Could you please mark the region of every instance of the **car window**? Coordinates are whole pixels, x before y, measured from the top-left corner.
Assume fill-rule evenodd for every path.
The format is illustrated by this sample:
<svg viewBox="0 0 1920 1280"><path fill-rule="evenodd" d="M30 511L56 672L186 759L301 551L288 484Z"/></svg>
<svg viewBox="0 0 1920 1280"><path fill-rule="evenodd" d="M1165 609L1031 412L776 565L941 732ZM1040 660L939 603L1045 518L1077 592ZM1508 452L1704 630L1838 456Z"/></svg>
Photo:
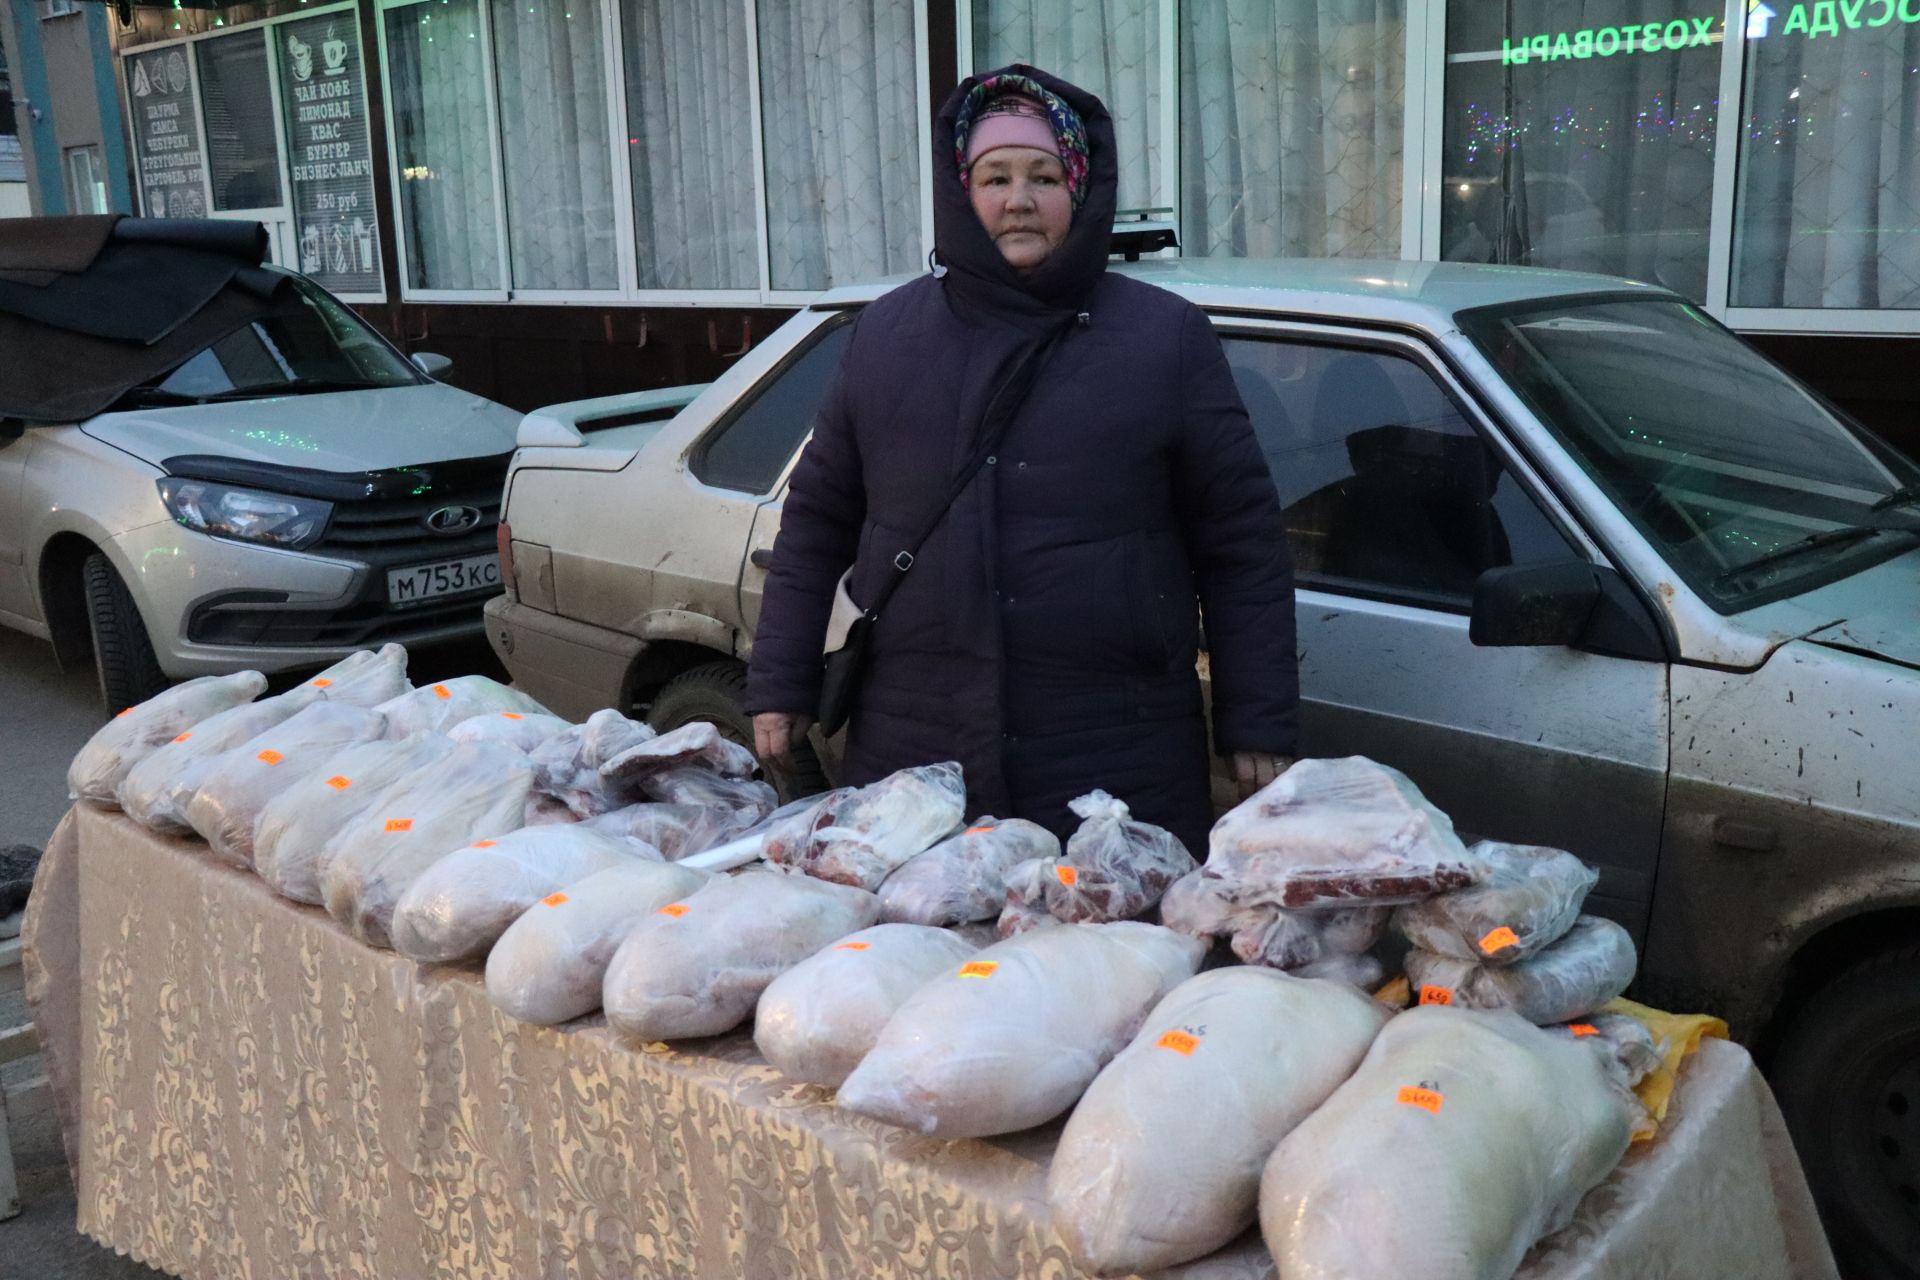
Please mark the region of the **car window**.
<svg viewBox="0 0 1920 1280"><path fill-rule="evenodd" d="M267 395L299 383L387 387L414 385L424 381L424 376L325 291L298 280L278 308L201 350L155 384L160 391L191 396L223 396L252 392Z"/></svg>
<svg viewBox="0 0 1920 1280"><path fill-rule="evenodd" d="M787 463L811 429L821 403L837 369L852 327L850 314L830 321L812 340L755 388L751 400L716 427L701 443L690 463L693 473L705 484L750 493L770 491Z"/></svg>
<svg viewBox="0 0 1920 1280"><path fill-rule="evenodd" d="M1577 553L1426 370L1411 360L1379 351L1228 334L1222 341L1280 496L1297 577L1306 584L1451 609L1467 609L1478 577L1489 568L1578 557Z"/></svg>

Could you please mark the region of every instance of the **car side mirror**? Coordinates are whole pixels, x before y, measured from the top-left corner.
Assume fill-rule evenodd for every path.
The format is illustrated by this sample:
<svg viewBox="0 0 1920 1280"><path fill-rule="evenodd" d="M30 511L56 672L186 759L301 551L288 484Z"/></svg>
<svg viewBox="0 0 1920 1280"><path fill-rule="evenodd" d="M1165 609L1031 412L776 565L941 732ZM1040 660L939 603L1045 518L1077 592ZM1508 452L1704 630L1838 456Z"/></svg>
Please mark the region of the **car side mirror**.
<svg viewBox="0 0 1920 1280"><path fill-rule="evenodd" d="M450 358L442 354L427 352L416 352L410 358L413 364L428 377L438 380L452 368L453 362Z"/></svg>
<svg viewBox="0 0 1920 1280"><path fill-rule="evenodd" d="M1575 561L1558 561L1489 569L1477 579L1469 625L1470 641L1480 647L1568 646L1607 655L1650 660L1666 660L1667 650L1663 634L1624 578L1612 568Z"/></svg>

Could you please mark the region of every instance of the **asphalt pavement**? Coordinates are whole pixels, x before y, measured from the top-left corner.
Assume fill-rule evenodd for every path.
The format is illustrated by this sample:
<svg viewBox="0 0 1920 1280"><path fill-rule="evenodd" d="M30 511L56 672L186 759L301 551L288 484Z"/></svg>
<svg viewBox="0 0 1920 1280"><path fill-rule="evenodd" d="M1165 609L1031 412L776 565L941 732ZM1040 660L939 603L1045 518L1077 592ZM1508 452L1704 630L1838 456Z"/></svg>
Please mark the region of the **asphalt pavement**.
<svg viewBox="0 0 1920 1280"><path fill-rule="evenodd" d="M65 772L73 755L105 718L92 669L60 673L46 643L0 628L0 845L24 843L42 848L68 806ZM27 1280L115 1280L163 1275L97 1246L74 1230L75 1198L50 1108L11 1116L13 1149L23 1208L22 1216L0 1223L0 1278ZM470 673L506 678L482 639L412 657L409 674L416 683ZM5 1080L18 1084L41 1071L39 1059L31 1058L0 1068ZM24 1001L16 994L0 996L0 1027L24 1020Z"/></svg>

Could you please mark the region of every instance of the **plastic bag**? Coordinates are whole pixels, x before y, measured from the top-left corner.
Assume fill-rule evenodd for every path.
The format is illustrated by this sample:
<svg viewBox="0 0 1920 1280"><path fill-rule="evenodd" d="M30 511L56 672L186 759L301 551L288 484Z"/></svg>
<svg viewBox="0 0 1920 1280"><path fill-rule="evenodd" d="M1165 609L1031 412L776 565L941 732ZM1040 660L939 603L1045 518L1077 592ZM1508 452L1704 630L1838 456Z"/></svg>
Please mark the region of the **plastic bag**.
<svg viewBox="0 0 1920 1280"><path fill-rule="evenodd" d="M447 854L477 839L502 836L520 826L533 775L524 753L495 743L459 743L437 767L391 786L374 805L336 835L321 856L326 865L320 882L327 911L364 943L390 948L390 923L397 901L422 871Z"/></svg>
<svg viewBox="0 0 1920 1280"><path fill-rule="evenodd" d="M887 877L878 890L883 902L883 918L889 921L941 926L991 919L999 915L1006 901L1007 873L1022 861L1057 859L1061 841L1046 829L1026 820L976 817L967 828L902 864Z"/></svg>
<svg viewBox="0 0 1920 1280"><path fill-rule="evenodd" d="M784 845L767 849L769 859L816 878L876 890L892 871L958 827L964 816L965 788L959 763L946 762L900 770L870 785L834 793L817 809L807 841L795 857Z"/></svg>
<svg viewBox="0 0 1920 1280"><path fill-rule="evenodd" d="M1287 971L1292 976L1305 979L1319 979L1345 984L1371 993L1380 986L1385 975L1385 966L1377 957L1367 954L1332 953L1318 960Z"/></svg>
<svg viewBox="0 0 1920 1280"><path fill-rule="evenodd" d="M469 675L415 688L377 706L388 718L389 736L397 739L422 731L444 732L467 719L484 714L511 711L529 715L549 715L548 711L529 696L484 676Z"/></svg>
<svg viewBox="0 0 1920 1280"><path fill-rule="evenodd" d="M477 840L440 858L417 877L396 904L390 930L394 950L421 962L448 962L483 956L515 918L542 898L592 874L632 858L662 862L659 852L641 842L591 830L578 823L527 828Z"/></svg>
<svg viewBox="0 0 1920 1280"><path fill-rule="evenodd" d="M773 813L779 805L778 795L770 785L758 780L726 778L700 767L683 767L663 770L647 777L641 785L642 793L657 802L705 807L728 808L751 816L751 821L756 823Z"/></svg>
<svg viewBox="0 0 1920 1280"><path fill-rule="evenodd" d="M228 708L207 718L146 755L127 774L115 792L121 809L141 825L158 832L183 835L193 829L187 815L190 802L206 776L209 761L242 744L324 697L320 690L303 686L284 694Z"/></svg>
<svg viewBox="0 0 1920 1280"><path fill-rule="evenodd" d="M487 956L486 985L490 999L501 1011L523 1022L552 1026L584 1015L600 1007L605 972L614 953L636 923L662 907L693 894L708 878L704 873L667 863L631 858L543 897L508 926Z"/></svg>
<svg viewBox="0 0 1920 1280"><path fill-rule="evenodd" d="M1511 1009L1529 1022L1543 1025L1580 1019L1623 992L1633 979L1637 960L1630 935L1620 925L1600 917L1581 916L1563 938L1528 960L1497 968L1414 949L1406 957L1406 972L1421 1001L1484 1010Z"/></svg>
<svg viewBox="0 0 1920 1280"><path fill-rule="evenodd" d="M778 976L759 999L755 1024L755 1043L771 1065L791 1080L831 1087L839 1087L871 1047L890 1018L913 992L940 973L962 964L978 947L943 929L915 924L885 923L851 934Z"/></svg>
<svg viewBox="0 0 1920 1280"><path fill-rule="evenodd" d="M1632 1090L1662 1065L1663 1052L1651 1029L1638 1019L1621 1014L1595 1013L1577 1022L1548 1027L1549 1033L1576 1040L1600 1054L1604 1065L1621 1089Z"/></svg>
<svg viewBox="0 0 1920 1280"><path fill-rule="evenodd" d="M1273 908L1243 907L1238 902L1233 885L1202 867L1186 874L1169 886L1160 903L1161 922L1170 928L1193 937L1209 940L1226 937L1264 921Z"/></svg>
<svg viewBox="0 0 1920 1280"><path fill-rule="evenodd" d="M1335 957L1359 955L1375 946L1384 931L1390 916L1390 908L1361 906L1292 911L1282 908L1265 908L1256 919L1231 936L1233 954L1246 963L1290 970Z"/></svg>
<svg viewBox="0 0 1920 1280"><path fill-rule="evenodd" d="M914 1131L943 1138L980 1137L1026 1129L1055 1118L1077 1100L1103 1066L1131 1039L1154 1004L1193 974L1204 952L1203 944L1157 925L1124 923L1044 927L995 944L916 991L888 1023L875 1045L841 1087L837 1100L846 1108Z"/></svg>
<svg viewBox="0 0 1920 1280"><path fill-rule="evenodd" d="M455 742L474 741L488 741L510 746L525 752L531 753L553 738L574 727L567 721L555 715L507 711L485 713L459 722L446 731L446 736Z"/></svg>
<svg viewBox="0 0 1920 1280"><path fill-rule="evenodd" d="M667 860L676 860L737 838L753 827L750 811L643 802L588 819L583 824L596 830L634 839L656 848Z"/></svg>
<svg viewBox="0 0 1920 1280"><path fill-rule="evenodd" d="M262 810L255 828L254 869L276 892L295 901L316 905L323 901L320 881L330 840L379 800L380 796L397 783L426 775L451 753L455 744L440 734L425 732L397 741L371 741L331 754L321 767L275 795Z"/></svg>
<svg viewBox="0 0 1920 1280"><path fill-rule="evenodd" d="M377 651L359 650L322 671L298 687L323 692L330 701L372 709L407 693L411 689L406 676L408 657L405 647L391 642Z"/></svg>
<svg viewBox="0 0 1920 1280"><path fill-rule="evenodd" d="M199 678L179 684L132 708L125 709L94 733L73 759L67 772L70 798L110 809L117 808L117 788L134 766L148 754L217 713L252 700L267 687L267 678L258 672L246 671L224 676Z"/></svg>
<svg viewBox="0 0 1920 1280"><path fill-rule="evenodd" d="M624 795L638 791L640 781L665 769L702 768L727 778L751 778L758 764L751 750L722 738L713 723L690 722L662 735L630 747L605 760L598 769L609 793Z"/></svg>
<svg viewBox="0 0 1920 1280"><path fill-rule="evenodd" d="M625 1036L648 1041L717 1035L732 1029L750 1017L761 993L775 977L828 944L877 921L879 900L871 893L806 878L765 871L750 871L734 876L715 877L682 902L667 905L636 924L609 964L602 996L610 1025Z"/></svg>
<svg viewBox="0 0 1920 1280"><path fill-rule="evenodd" d="M207 763L205 774L188 807L188 820L218 858L236 867L249 868L253 865L255 830L262 812L275 797L323 767L344 748L383 737L385 718L378 712L324 698Z"/></svg>
<svg viewBox="0 0 1920 1280"><path fill-rule="evenodd" d="M1301 1280L1333 1280L1340 1277L1419 1277L1423 1280L1507 1280L1537 1238L1568 1223L1580 1199L1610 1172L1629 1146L1629 1114L1595 1054L1506 1014L1435 1007L1414 1009L1390 1020L1352 1076L1281 1141L1263 1172L1259 1203L1262 1230L1280 1275Z"/></svg>
<svg viewBox="0 0 1920 1280"><path fill-rule="evenodd" d="M1138 917L1156 905L1172 883L1195 869L1194 860L1175 835L1160 828L1131 818L1127 804L1097 789L1072 801L1069 808L1083 820L1067 841L1062 858L1039 866L1018 868L1008 878L1008 903L1018 909L1004 915L1000 934L1005 937L1036 922L1041 905L1053 919L1067 923L1097 923Z"/></svg>
<svg viewBox="0 0 1920 1280"><path fill-rule="evenodd" d="M1480 882L1398 910L1396 926L1414 947L1453 958L1501 966L1528 958L1559 939L1571 928L1599 874L1570 853L1545 847L1482 841L1469 851L1482 867Z"/></svg>
<svg viewBox="0 0 1920 1280"><path fill-rule="evenodd" d="M1475 882L1476 864L1455 834L1450 818L1428 802L1403 773L1355 755L1344 759L1303 759L1219 820L1211 831L1208 871L1236 885L1243 902L1259 901L1290 908L1364 901L1378 905L1413 902Z"/></svg>
<svg viewBox="0 0 1920 1280"><path fill-rule="evenodd" d="M761 855L772 864L783 866L797 865L804 854L817 818L827 806L839 804L854 793L855 788L837 788L817 796L805 797L782 806L741 836L759 836L762 842Z"/></svg>
<svg viewBox="0 0 1920 1280"><path fill-rule="evenodd" d="M1056 1226L1077 1261L1099 1275L1157 1270L1202 1256L1226 1244L1255 1222L1262 1169L1279 1142L1353 1073L1390 1015L1388 1008L1347 987L1297 979L1264 969L1232 967L1204 973L1179 985L1155 1007L1132 1042L1100 1073L1067 1122L1050 1167L1046 1190Z"/></svg>
<svg viewBox="0 0 1920 1280"><path fill-rule="evenodd" d="M585 723L566 729L531 752L537 791L561 801L582 819L612 811L641 798L639 794L611 791L598 772L604 763L631 748L654 739L655 733L647 724L629 719L611 708L595 712Z"/></svg>

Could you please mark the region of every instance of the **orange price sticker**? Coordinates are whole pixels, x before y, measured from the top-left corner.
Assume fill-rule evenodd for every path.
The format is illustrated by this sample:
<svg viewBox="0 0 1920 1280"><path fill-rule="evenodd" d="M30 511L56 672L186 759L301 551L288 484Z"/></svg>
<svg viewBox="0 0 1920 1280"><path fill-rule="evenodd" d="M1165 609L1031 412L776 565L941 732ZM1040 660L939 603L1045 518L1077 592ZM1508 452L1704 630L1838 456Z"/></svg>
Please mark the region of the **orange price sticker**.
<svg viewBox="0 0 1920 1280"><path fill-rule="evenodd" d="M1591 1024L1579 1023L1568 1024L1568 1029L1574 1037L1580 1038L1598 1035L1598 1029Z"/></svg>
<svg viewBox="0 0 1920 1280"><path fill-rule="evenodd" d="M968 828L961 834L966 835L975 835L987 833L992 831L996 828L991 825L985 825Z"/></svg>
<svg viewBox="0 0 1920 1280"><path fill-rule="evenodd" d="M192 736L191 732L183 732L172 740L173 743L179 743L187 740Z"/></svg>
<svg viewBox="0 0 1920 1280"><path fill-rule="evenodd" d="M388 833L397 833L410 831L413 824L411 819L398 818L387 820L384 826L384 831Z"/></svg>
<svg viewBox="0 0 1920 1280"><path fill-rule="evenodd" d="M325 785L337 791L342 791L352 786L351 780L343 776L337 775L326 780Z"/></svg>
<svg viewBox="0 0 1920 1280"><path fill-rule="evenodd" d="M121 718L131 714L135 708L129 707L116 714L116 718Z"/></svg>
<svg viewBox="0 0 1920 1280"><path fill-rule="evenodd" d="M854 942L845 942L838 945L833 949L853 951L864 951L870 948L870 943L863 941L856 941Z"/></svg>
<svg viewBox="0 0 1920 1280"><path fill-rule="evenodd" d="M542 899L542 904L549 907L556 907L563 904L569 900L567 895L563 892L555 892Z"/></svg>
<svg viewBox="0 0 1920 1280"><path fill-rule="evenodd" d="M1454 992L1450 989L1432 985L1424 985L1420 988L1419 1005L1452 1005L1454 1001Z"/></svg>
<svg viewBox="0 0 1920 1280"><path fill-rule="evenodd" d="M1413 1106L1437 1115L1441 1111L1444 1100L1443 1095L1436 1091L1424 1088L1409 1086L1400 1088L1396 1096L1396 1102L1402 1105Z"/></svg>
<svg viewBox="0 0 1920 1280"><path fill-rule="evenodd" d="M1156 1047L1172 1050L1184 1056L1191 1056L1199 1043L1199 1038L1187 1032L1176 1030L1168 1030L1156 1042Z"/></svg>
<svg viewBox="0 0 1920 1280"><path fill-rule="evenodd" d="M504 712L500 714L505 718L516 721L524 719L523 713Z"/></svg>
<svg viewBox="0 0 1920 1280"><path fill-rule="evenodd" d="M443 700L447 700L451 698L451 693L444 684L434 684L432 689L436 696Z"/></svg>
<svg viewBox="0 0 1920 1280"><path fill-rule="evenodd" d="M481 849L495 847L497 841L490 839L482 839L472 843L471 847Z"/></svg>
<svg viewBox="0 0 1920 1280"><path fill-rule="evenodd" d="M329 678L319 677L314 679L310 682L311 686L323 689L330 687L334 682Z"/></svg>
<svg viewBox="0 0 1920 1280"><path fill-rule="evenodd" d="M664 906L658 910L657 914L665 915L671 918L678 919L688 913L688 907L680 902Z"/></svg>
<svg viewBox="0 0 1920 1280"><path fill-rule="evenodd" d="M1500 926L1490 931L1479 940L1479 946L1483 953L1490 956L1503 949L1519 945L1520 939L1514 930L1507 926Z"/></svg>
<svg viewBox="0 0 1920 1280"><path fill-rule="evenodd" d="M270 766L276 766L284 761L285 756L281 753L270 749L259 752L255 758Z"/></svg>
<svg viewBox="0 0 1920 1280"><path fill-rule="evenodd" d="M1077 868L1067 865L1060 865L1055 868L1055 873L1060 883L1069 887L1074 886L1077 881Z"/></svg>
<svg viewBox="0 0 1920 1280"><path fill-rule="evenodd" d="M965 964L959 969L958 976L964 978L988 978L998 969L998 962L992 961L972 961Z"/></svg>

